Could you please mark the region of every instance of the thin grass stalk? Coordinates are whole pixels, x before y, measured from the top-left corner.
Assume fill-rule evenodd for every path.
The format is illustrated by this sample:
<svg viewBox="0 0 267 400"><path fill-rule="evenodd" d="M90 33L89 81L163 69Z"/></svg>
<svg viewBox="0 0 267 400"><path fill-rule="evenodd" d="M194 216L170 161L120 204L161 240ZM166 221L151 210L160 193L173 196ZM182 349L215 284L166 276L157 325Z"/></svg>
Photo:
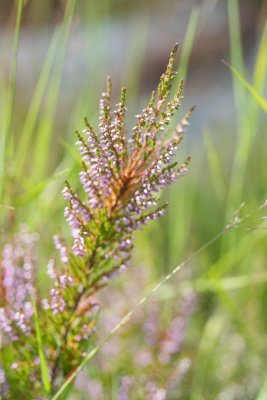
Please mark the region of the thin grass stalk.
<svg viewBox="0 0 267 400"><path fill-rule="evenodd" d="M168 254L169 260L165 260L164 265L172 265L172 263L177 261L177 255L184 256L187 234L190 224L190 216L192 217L194 199L195 195L192 190L184 181L179 189L179 195L178 197L176 188L170 187L168 193L168 197L173 199L170 203L168 211L166 214L164 223L167 223L167 230L166 234L168 242L167 245L169 247L165 254ZM199 19L200 9L197 5L192 9L185 34L184 41L181 52L181 56L177 70L178 74L183 77L184 85L186 82L190 58L197 35L197 31ZM175 219L171 217L175 212Z"/></svg>
<svg viewBox="0 0 267 400"><path fill-rule="evenodd" d="M5 176L5 161L7 157L12 157L13 153L14 140L12 130L12 125L14 110L14 99L15 93L16 75L18 54L19 42L21 26L21 22L23 10L23 0L19 0L18 5L16 21L13 44L12 57L7 94L5 114L6 115L0 148L0 200L3 196Z"/></svg>
<svg viewBox="0 0 267 400"><path fill-rule="evenodd" d="M46 106L39 128L34 150L34 156L33 162L34 168L33 170L32 181L37 182L45 177L45 172L47 168L47 161L49 157L51 142L51 136L53 132L53 126L55 118L61 80L62 71L64 63L67 46L71 28L74 10L75 0L71 0L67 3L66 14L66 23L63 27L62 38L60 42L60 49L54 72L50 84L46 101Z"/></svg>
<svg viewBox="0 0 267 400"><path fill-rule="evenodd" d="M68 24L69 12L73 5L74 0L68 0L61 26L56 29L52 38L44 64L29 109L19 137L16 154L16 177L19 179L25 179L24 169L29 147L33 136L34 130L36 126L42 103L48 83L51 78L51 73L58 49L61 43L62 37L65 31L64 27ZM33 165L31 169L35 169Z"/></svg>
<svg viewBox="0 0 267 400"><path fill-rule="evenodd" d="M35 300L33 294L31 300L33 305L34 311L34 320L38 350L40 361L41 376L43 385L43 388L46 395L49 399L51 392L51 385L49 375L49 371L47 363L45 357L43 340L42 339L42 335L40 326L39 321L38 313Z"/></svg>

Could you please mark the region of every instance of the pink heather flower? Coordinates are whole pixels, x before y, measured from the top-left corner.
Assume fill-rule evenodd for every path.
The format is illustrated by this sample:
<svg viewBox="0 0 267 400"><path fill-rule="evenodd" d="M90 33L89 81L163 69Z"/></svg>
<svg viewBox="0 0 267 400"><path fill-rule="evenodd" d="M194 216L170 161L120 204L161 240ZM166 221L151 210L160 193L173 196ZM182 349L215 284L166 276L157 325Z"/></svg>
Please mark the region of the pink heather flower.
<svg viewBox="0 0 267 400"><path fill-rule="evenodd" d="M188 160L179 167L172 160L179 147L182 131L188 123L191 110L184 118L170 139L163 138L162 133L170 123L171 118L180 107L183 82L180 81L174 98L167 102L167 99L175 74L172 70L177 46L174 46L166 72L162 75L157 93L154 92L148 105L141 113L136 115L137 122L132 130L132 138L128 138L125 132L125 116L127 109L125 105L126 89L122 89L120 102L116 104L113 113L111 109L111 83L108 78L107 90L102 95L99 106L100 115L97 133L86 121L86 127L83 131L83 135L78 134L77 144L79 148L84 169L80 172L80 180L85 193L84 201L73 191L69 184L63 189L63 194L68 203L64 213L72 229L73 241L72 250L75 256L90 260L90 256L96 257L90 242L102 226L106 214L110 223L114 225L112 244L108 244L109 239L101 234L102 239L101 245L105 245L105 254L103 260L111 259L124 261L133 245L131 235L134 230L140 229L151 220L156 220L164 214L165 205L160 207L157 193L186 172ZM62 254L62 248L58 242L57 247ZM109 274L104 273L103 279Z"/></svg>
<svg viewBox="0 0 267 400"><path fill-rule="evenodd" d="M22 226L20 233L15 236L13 242L5 245L2 255L2 282L4 290L4 299L3 307L0 308L0 329L4 334L3 340L8 342L17 341L20 334L30 335L31 329L31 318L33 314L33 307L31 301L31 296L35 293L34 280L34 276L36 268L36 244L39 238L37 234L30 234L26 226Z"/></svg>

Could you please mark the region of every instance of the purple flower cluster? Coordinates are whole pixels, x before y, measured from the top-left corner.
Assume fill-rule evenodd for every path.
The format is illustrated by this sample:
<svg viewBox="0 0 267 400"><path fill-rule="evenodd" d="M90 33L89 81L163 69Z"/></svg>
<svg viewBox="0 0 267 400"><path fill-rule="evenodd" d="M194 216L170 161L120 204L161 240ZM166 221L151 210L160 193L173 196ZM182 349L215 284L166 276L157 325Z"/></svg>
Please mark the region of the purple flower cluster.
<svg viewBox="0 0 267 400"><path fill-rule="evenodd" d="M55 248L59 251L61 260L64 264L67 264L69 261L68 247L63 238L62 238L58 235L54 235L54 244ZM53 270L52 266L53 262L53 260L51 260L49 261L48 270ZM51 278L53 277L52 275Z"/></svg>
<svg viewBox="0 0 267 400"><path fill-rule="evenodd" d="M98 265L98 279L105 280L127 264L129 253L133 246L133 232L145 225L151 220L156 220L163 215L166 205L159 205L159 199L157 193L186 172L188 161L177 167L177 162L171 162L177 150L192 110L184 118L174 131L170 139L165 131L170 123L172 117L179 108L181 103L183 82L180 80L175 96L171 101L167 101L171 86L175 76L173 71L174 60L177 46L171 52L170 60L166 72L162 75L157 92L153 92L152 96L147 106L142 113L136 116L137 122L132 131L131 139L128 137L125 127L125 114L127 110L125 106L126 89L122 89L120 101L111 112L111 82L108 78L107 89L102 95L100 102L100 118L97 132L86 122L86 128L82 135L78 133L78 144L82 160L83 171L79 174L83 189L86 195L84 200L67 184L62 192L68 204L65 210L65 215L71 227L73 239L72 249L74 256L83 258L87 267L92 269L92 261ZM57 247L60 251L61 259L67 259L64 244L58 243ZM112 259L117 262L111 267L108 261Z"/></svg>
<svg viewBox="0 0 267 400"><path fill-rule="evenodd" d="M15 237L13 242L5 245L2 256L2 276L1 283L3 294L2 305L0 308L0 330L4 335L4 341L17 341L21 334L29 335L31 331L31 318L33 314L33 308L31 300L31 296L35 293L34 282L34 272L36 269L36 256L35 251L36 243L39 238L37 234L30 234L24 225L19 234Z"/></svg>
<svg viewBox="0 0 267 400"><path fill-rule="evenodd" d="M44 299L43 302L44 308L47 309L51 308L53 315L56 315L58 312L63 313L65 309L66 301L63 294L64 292L65 294L67 286L72 286L73 284L73 279L72 277L65 274L63 274L58 277L55 282L55 286L50 290L50 303Z"/></svg>
<svg viewBox="0 0 267 400"><path fill-rule="evenodd" d="M51 258L48 263L47 268L47 273L53 282L53 286L49 292L50 296L49 299L43 298L41 302L44 310L51 310L52 315L62 314L65 310L68 297L72 288L74 284L74 280L66 268L66 272L60 271L55 270L55 259ZM54 240L55 248L59 251L61 260L64 265L69 261L68 249L66 244L63 238L58 235L54 235Z"/></svg>

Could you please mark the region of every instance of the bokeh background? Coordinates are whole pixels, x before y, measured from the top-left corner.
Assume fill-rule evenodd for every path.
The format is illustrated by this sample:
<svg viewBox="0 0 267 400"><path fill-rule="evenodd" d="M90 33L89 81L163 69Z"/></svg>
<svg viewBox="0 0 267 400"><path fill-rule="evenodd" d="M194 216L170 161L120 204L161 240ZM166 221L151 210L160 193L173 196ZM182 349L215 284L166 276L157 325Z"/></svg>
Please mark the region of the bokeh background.
<svg viewBox="0 0 267 400"><path fill-rule="evenodd" d="M46 291L45 267L52 249L52 235L60 229L68 238L69 232L63 217L64 202L60 193L66 179L78 187L79 158L75 148L74 130L82 130L84 115L96 126L99 100L107 74L112 76L114 105L122 85L127 87L129 129L134 121L134 116L146 102L165 68L171 48L176 41L180 46L177 62L178 79L185 78L184 106L177 120L193 105L197 105L178 157L182 161L190 152L192 159L188 174L163 196L170 204L166 216L137 235L131 268L97 297L102 309L95 341L104 336L153 284L190 256L190 261L135 314L133 320L104 345L101 350L79 377L71 395L73 399L189 399L234 399L266 399L267 303L266 232L260 224L257 212L244 228L225 233L200 253L194 254L228 225L241 203L245 202L245 213L254 211L267 197L266 154L266 115L249 91L233 75L222 59L234 66L259 94L266 97L265 85L267 58L266 0L149 0L145 1L109 0L26 0L23 12L15 80L15 96L10 101L8 81L13 57L13 45L17 8L16 1L0 1L0 128L6 140L1 142L5 163L1 163L1 204L9 205L10 209L0 208L2 242L23 223L40 233L40 290Z"/></svg>

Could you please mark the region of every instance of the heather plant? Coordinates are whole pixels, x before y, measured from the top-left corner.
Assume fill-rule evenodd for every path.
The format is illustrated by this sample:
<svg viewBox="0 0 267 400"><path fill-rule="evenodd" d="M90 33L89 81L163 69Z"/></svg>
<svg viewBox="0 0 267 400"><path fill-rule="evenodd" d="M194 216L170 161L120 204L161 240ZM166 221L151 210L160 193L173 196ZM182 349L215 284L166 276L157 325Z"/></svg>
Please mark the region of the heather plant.
<svg viewBox="0 0 267 400"><path fill-rule="evenodd" d="M0 310L1 346L2 353L0 383L3 398L24 398L49 396L56 391L63 381L81 362L91 341L91 337L95 329L98 310L95 293L108 284L109 280L127 268L134 241L134 232L163 215L167 205L160 202L160 192L186 172L189 158L179 166L173 157L178 149L192 110L181 121L173 132L168 133L168 128L181 104L183 81L180 81L173 97L168 99L175 76L173 68L178 45L172 49L166 71L161 77L157 90L153 92L148 104L136 118L136 123L129 135L126 130L125 118L126 112L126 89L122 88L120 102L111 109L111 80L107 79L107 88L100 100L98 129L96 130L85 120L86 127L81 134L77 131L77 143L81 157L80 179L84 196L74 190L68 181L62 193L67 203L64 214L71 228L72 244L60 233L54 236L54 245L59 254L51 257L46 268L51 280L51 286L47 297L40 294L36 273L38 262L35 243L38 238L36 234L31 234L24 229L3 248L1 264L1 284L2 302Z"/></svg>

